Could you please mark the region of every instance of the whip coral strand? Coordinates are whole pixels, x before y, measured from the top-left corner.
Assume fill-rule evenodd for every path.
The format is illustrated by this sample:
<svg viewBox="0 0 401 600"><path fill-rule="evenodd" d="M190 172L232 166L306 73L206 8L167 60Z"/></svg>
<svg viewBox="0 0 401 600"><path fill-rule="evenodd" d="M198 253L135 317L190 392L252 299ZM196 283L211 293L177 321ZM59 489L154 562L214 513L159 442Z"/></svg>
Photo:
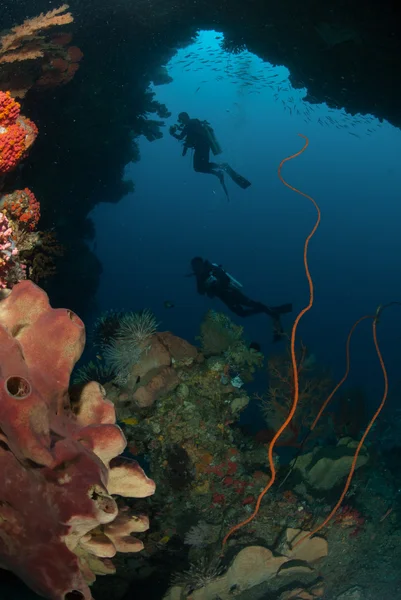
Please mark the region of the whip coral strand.
<svg viewBox="0 0 401 600"><path fill-rule="evenodd" d="M335 392L345 380L349 371L349 347L350 339L355 328L362 320L369 318L373 318L372 334L375 348L383 374L384 382L384 389L381 401L377 409L365 430L356 448L351 466L344 488L336 504L321 524L312 531L298 540L293 546L294 548L307 538L315 534L325 527L336 513L341 505L344 498L348 491L355 471L357 460L366 438L383 408L387 399L388 391L388 377L387 372L377 339L377 322L382 311L388 306L400 303L392 303L384 307L379 307L375 316L367 315L361 318L354 324L349 333L347 339L347 365L346 374L343 378L340 383L335 389ZM320 416L334 394L334 391L325 402L318 416Z"/></svg>
<svg viewBox="0 0 401 600"><path fill-rule="evenodd" d="M247 519L231 528L222 541L223 550L230 536L255 518L259 511L262 499L275 482L276 476L276 470L273 457L273 452L276 442L292 420L298 404L299 394L299 376L295 348L295 342L298 325L303 316L312 308L314 299L314 290L312 278L310 274L308 263L308 251L309 243L316 231L320 223L321 215L319 207L313 198L287 183L283 178L281 174L281 169L286 162L297 157L305 151L309 145L309 141L306 136L299 134L305 141L303 148L296 153L282 160L278 169L278 175L283 184L287 187L311 201L315 207L317 212L317 219L314 226L305 241L303 256L304 266L309 286L309 301L306 307L301 310L294 322L291 333L290 344L291 358L293 373L293 389L294 391L292 407L286 419L274 436L268 448L268 459L271 472L271 478L266 486L259 495L253 512Z"/></svg>

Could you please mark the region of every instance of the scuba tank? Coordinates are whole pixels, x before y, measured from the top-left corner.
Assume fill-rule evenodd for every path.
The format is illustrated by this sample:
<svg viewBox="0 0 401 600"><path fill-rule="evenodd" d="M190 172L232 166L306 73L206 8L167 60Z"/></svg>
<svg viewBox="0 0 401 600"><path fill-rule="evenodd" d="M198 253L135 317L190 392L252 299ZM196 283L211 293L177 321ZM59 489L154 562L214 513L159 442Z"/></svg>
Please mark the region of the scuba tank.
<svg viewBox="0 0 401 600"><path fill-rule="evenodd" d="M202 121L201 123L203 128L207 135L210 145L211 150L214 156L218 155L222 153L222 149L217 139L216 138L214 131L210 124L206 121Z"/></svg>
<svg viewBox="0 0 401 600"><path fill-rule="evenodd" d="M230 287L235 288L233 289L239 290L244 287L243 286L243 285L231 275L220 266L215 263L212 263L212 266L222 270L229 279L230 281ZM216 278L212 273L209 277L208 282L210 279L210 284L216 282Z"/></svg>

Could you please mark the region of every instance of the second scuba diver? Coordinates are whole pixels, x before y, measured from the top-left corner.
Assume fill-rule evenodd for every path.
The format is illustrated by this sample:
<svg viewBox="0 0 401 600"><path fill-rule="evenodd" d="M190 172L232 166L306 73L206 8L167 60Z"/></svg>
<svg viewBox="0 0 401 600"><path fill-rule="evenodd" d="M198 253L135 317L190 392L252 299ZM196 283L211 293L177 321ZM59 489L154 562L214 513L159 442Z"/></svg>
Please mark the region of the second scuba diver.
<svg viewBox="0 0 401 600"><path fill-rule="evenodd" d="M242 285L228 273L221 266L200 257L196 257L191 260L192 274L196 277L198 293L202 295L206 294L211 298L217 297L233 312L241 317L245 317L264 313L271 317L273 322L273 341L276 342L283 338L284 333L280 319L280 315L292 312L292 304L288 304L272 307L266 305L260 302L255 301L246 296L242 291Z"/></svg>

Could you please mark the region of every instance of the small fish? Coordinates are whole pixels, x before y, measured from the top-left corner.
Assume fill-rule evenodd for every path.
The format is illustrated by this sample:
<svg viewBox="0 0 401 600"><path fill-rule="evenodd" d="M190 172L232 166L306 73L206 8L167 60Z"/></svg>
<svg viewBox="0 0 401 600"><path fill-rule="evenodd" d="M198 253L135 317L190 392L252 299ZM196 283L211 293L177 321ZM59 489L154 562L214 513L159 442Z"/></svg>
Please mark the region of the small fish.
<svg viewBox="0 0 401 600"><path fill-rule="evenodd" d="M194 93L197 93L200 89L200 85L195 91Z"/></svg>
<svg viewBox="0 0 401 600"><path fill-rule="evenodd" d="M169 309L174 308L175 306L171 301L165 300L163 304L164 304L164 308Z"/></svg>
<svg viewBox="0 0 401 600"><path fill-rule="evenodd" d="M96 354L96 358L99 360L102 360L102 356L98 354Z"/></svg>
<svg viewBox="0 0 401 600"><path fill-rule="evenodd" d="M122 422L127 425L133 426L138 424L138 419L133 417L128 417L130 418L122 419Z"/></svg>

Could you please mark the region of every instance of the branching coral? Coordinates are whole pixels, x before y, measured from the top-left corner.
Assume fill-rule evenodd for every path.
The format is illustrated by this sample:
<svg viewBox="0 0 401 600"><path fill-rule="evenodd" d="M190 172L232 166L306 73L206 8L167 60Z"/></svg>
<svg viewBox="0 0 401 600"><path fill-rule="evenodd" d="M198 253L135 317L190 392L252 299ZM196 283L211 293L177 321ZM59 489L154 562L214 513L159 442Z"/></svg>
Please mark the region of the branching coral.
<svg viewBox="0 0 401 600"><path fill-rule="evenodd" d="M302 346L297 355L299 386L299 401L298 410L279 442L283 445L295 445L300 441L299 437L309 429L316 415L317 411L329 391L331 384L331 380L322 370L317 368L304 346ZM290 353L272 356L268 360L269 386L267 396L262 401L262 410L269 428L273 431L277 431L287 416L291 407L294 391L294 380Z"/></svg>
<svg viewBox="0 0 401 600"><path fill-rule="evenodd" d="M42 14L30 19L26 19L23 23L12 28L10 32L0 38L0 63L8 63L43 57L46 50L43 36L44 32L52 28L71 23L73 22L72 14L68 11L68 5L65 4L58 8Z"/></svg>
<svg viewBox="0 0 401 600"><path fill-rule="evenodd" d="M67 45L71 42L71 35L62 33L56 33L57 29L73 22L73 16L68 10L68 5L64 4L60 7L24 21L21 25L17 25L7 32L0 36L0 88L11 90L13 96L24 97L28 89L36 83L47 87L66 83L71 80L78 68L78 64L83 55L79 48Z"/></svg>

